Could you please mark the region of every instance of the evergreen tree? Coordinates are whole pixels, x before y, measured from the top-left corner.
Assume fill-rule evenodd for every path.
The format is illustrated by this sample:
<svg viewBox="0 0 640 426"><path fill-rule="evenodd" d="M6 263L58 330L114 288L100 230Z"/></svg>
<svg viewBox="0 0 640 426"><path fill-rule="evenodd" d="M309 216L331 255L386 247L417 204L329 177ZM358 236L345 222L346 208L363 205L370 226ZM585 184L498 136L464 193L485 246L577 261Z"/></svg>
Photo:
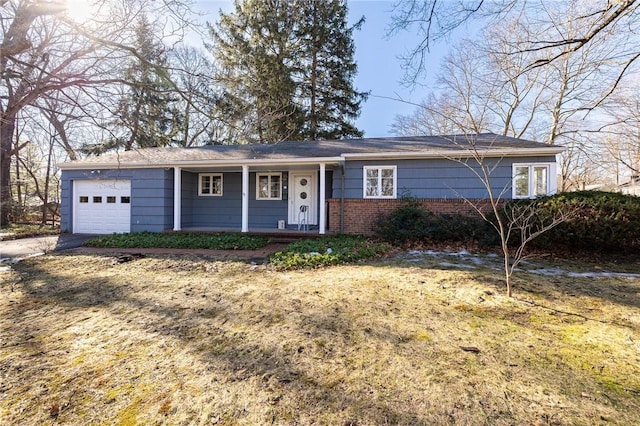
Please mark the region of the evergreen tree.
<svg viewBox="0 0 640 426"><path fill-rule="evenodd" d="M234 2L235 12L221 15L216 29L210 28L214 43L213 47L220 71L217 76L223 89L220 107L227 115L232 124L238 127L241 132L239 143L256 142L276 142L288 139L296 139L300 137L299 130L302 126L302 112L295 104L296 83L292 79L294 72L293 68L292 45L290 37L294 30L294 23L291 18L296 11L291 2L284 0L247 0Z"/></svg>
<svg viewBox="0 0 640 426"><path fill-rule="evenodd" d="M305 19L300 21L297 38L303 40L301 57L304 61L302 89L302 98L308 101L304 132L305 139L315 140L320 139L337 139L363 136L363 132L355 127L353 122L359 115L361 103L366 100L367 94L354 90L353 81L357 72L357 66L353 58L355 49L352 34L355 29L359 29L364 22L364 16L352 27L347 27L347 4L341 0L302 0L301 5Z"/></svg>
<svg viewBox="0 0 640 426"><path fill-rule="evenodd" d="M136 48L140 57L133 59L129 65L125 68L123 78L127 85L127 90L118 103L116 114L118 118L115 123L116 127L121 129L122 133L117 139L104 144L103 148L109 149L122 147L126 150L137 148L165 146L172 144L179 130L180 114L176 105L177 100L175 92L166 79L158 74L157 70L167 68L167 58L165 47L153 38L154 30L146 15L141 15L136 28Z"/></svg>
<svg viewBox="0 0 640 426"><path fill-rule="evenodd" d="M366 95L355 90L352 83L357 69L353 60L354 46L351 36L355 27L348 28L346 22L346 3L342 0L235 0L234 13L222 14L216 28L210 26L213 43L210 47L222 72L216 76L224 92L219 107L245 135L239 142L273 143L283 140L358 137L363 135L352 123L359 113L361 104Z"/></svg>

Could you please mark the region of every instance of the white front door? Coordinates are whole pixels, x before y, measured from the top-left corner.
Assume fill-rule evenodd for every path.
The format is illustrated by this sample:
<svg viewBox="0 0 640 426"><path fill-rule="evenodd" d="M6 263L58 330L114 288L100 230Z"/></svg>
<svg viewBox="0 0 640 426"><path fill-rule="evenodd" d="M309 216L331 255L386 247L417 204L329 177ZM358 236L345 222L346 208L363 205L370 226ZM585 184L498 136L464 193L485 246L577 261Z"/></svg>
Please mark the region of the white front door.
<svg viewBox="0 0 640 426"><path fill-rule="evenodd" d="M317 225L317 198L316 171L308 172L290 172L289 177L289 218L288 223L293 224L298 224Z"/></svg>

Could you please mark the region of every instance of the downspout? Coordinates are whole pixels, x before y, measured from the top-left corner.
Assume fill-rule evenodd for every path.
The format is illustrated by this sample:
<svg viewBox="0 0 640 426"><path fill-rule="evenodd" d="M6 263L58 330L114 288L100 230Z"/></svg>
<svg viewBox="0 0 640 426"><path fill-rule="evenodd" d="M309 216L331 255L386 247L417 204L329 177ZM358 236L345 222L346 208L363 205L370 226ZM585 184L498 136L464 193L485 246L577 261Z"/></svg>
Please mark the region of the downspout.
<svg viewBox="0 0 640 426"><path fill-rule="evenodd" d="M344 234L345 229L345 197L344 193L345 187L345 169L344 160L342 160L340 164L341 174L341 187L340 210L340 234Z"/></svg>

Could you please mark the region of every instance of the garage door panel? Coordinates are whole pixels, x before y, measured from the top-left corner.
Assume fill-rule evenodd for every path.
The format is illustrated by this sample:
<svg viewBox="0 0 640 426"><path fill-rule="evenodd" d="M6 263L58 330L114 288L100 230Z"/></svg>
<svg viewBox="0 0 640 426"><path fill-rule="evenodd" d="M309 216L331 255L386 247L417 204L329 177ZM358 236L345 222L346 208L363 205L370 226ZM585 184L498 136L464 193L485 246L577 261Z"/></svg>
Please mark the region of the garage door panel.
<svg viewBox="0 0 640 426"><path fill-rule="evenodd" d="M74 233L85 233L108 234L116 232L130 232L131 210L130 198L131 194L131 182L123 180L104 180L100 181L74 181Z"/></svg>

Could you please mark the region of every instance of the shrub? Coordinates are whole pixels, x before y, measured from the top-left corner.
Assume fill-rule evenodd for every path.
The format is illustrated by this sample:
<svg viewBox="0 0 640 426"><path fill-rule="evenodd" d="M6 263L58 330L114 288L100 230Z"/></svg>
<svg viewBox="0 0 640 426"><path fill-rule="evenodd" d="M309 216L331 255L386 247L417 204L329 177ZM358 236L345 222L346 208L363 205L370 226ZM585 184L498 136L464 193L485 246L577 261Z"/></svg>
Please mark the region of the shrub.
<svg viewBox="0 0 640 426"><path fill-rule="evenodd" d="M487 241L492 230L482 218L476 215L452 214L437 215L429 211L417 199L408 199L404 204L386 215L382 215L376 222L374 230L378 237L395 244L400 244L430 241L448 242L453 241L458 242Z"/></svg>
<svg viewBox="0 0 640 426"><path fill-rule="evenodd" d="M492 243L494 239L495 230L483 219L479 215L457 214L447 214L439 216L440 224L438 232L431 238L436 241L451 241L467 243L470 242L478 242L482 244Z"/></svg>
<svg viewBox="0 0 640 426"><path fill-rule="evenodd" d="M353 262L382 255L390 249L386 244L373 241L363 237L342 235L340 236L300 240L291 244L281 251L275 253L270 256L270 263L280 270L310 268L340 264Z"/></svg>
<svg viewBox="0 0 640 426"><path fill-rule="evenodd" d="M263 236L248 235L240 233L201 234L193 233L162 233L143 232L139 233L117 234L93 238L84 245L95 247L124 248L174 248L197 249L240 250L252 250L264 247L268 242L268 238Z"/></svg>
<svg viewBox="0 0 640 426"><path fill-rule="evenodd" d="M395 244L399 244L419 241L433 237L441 232L441 223L440 219L423 207L418 199L408 198L401 206L395 209L388 214L380 216L374 224L374 233L381 238Z"/></svg>
<svg viewBox="0 0 640 426"><path fill-rule="evenodd" d="M537 213L542 220L548 220L561 209L571 210L573 214L569 219L543 234L531 243L535 246L548 249L559 248L576 249L594 251L621 251L637 248L640 244L640 197L608 192L592 191L583 191L558 194L553 196L527 201L536 204ZM512 206L515 202L507 203L506 208Z"/></svg>

